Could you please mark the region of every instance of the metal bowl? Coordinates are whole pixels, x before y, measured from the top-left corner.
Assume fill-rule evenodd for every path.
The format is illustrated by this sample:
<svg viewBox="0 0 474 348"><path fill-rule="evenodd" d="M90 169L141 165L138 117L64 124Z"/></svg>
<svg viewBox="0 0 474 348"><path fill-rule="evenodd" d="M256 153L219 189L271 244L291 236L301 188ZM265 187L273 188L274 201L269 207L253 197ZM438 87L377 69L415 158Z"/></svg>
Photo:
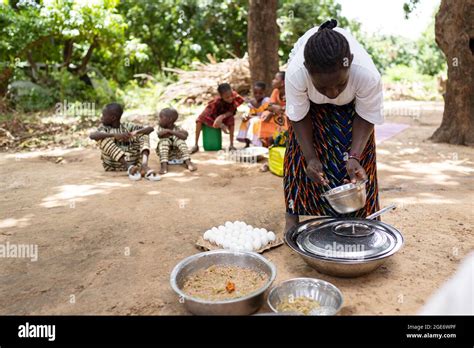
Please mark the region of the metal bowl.
<svg viewBox="0 0 474 348"><path fill-rule="evenodd" d="M185 308L190 312L197 315L247 315L255 312L260 308L264 301L264 293L272 284L276 276L276 269L274 265L259 254L252 252L221 250L216 250L195 254L183 260L175 266L170 275L170 283L172 288L180 297L184 302ZM181 290L185 280L188 276L201 269L205 269L213 265L233 265L257 270L265 273L269 278L266 284L260 289L243 297L229 300L217 301L209 301L190 296Z"/></svg>
<svg viewBox="0 0 474 348"><path fill-rule="evenodd" d="M268 296L267 302L270 308L275 312L283 314L286 312L278 312L277 308L280 302L290 298L303 297L307 297L315 300L319 302L321 307L313 311L310 315L334 315L339 311L343 303L343 297L341 292L337 287L330 283L323 280L310 278L295 278L286 281L272 288ZM292 311L289 315L296 315Z"/></svg>
<svg viewBox="0 0 474 348"><path fill-rule="evenodd" d="M336 219L331 217L318 217L316 218L307 220L295 226L286 232L284 237L285 243L301 257L307 264L321 273L341 277L356 277L364 275L373 271L382 265L387 259L400 250L404 242L403 237L400 232L391 226L380 222L380 224L392 229L397 235L397 245L387 253L381 255L375 258L357 259L336 259L329 257L322 257L316 256L304 250L300 249L296 241L299 234L306 229L306 225L326 222Z"/></svg>
<svg viewBox="0 0 474 348"><path fill-rule="evenodd" d="M329 190L322 195L328 202L335 211L340 214L345 214L354 212L364 207L366 202L366 189L365 185L367 182L367 180L354 184L352 183L345 184Z"/></svg>

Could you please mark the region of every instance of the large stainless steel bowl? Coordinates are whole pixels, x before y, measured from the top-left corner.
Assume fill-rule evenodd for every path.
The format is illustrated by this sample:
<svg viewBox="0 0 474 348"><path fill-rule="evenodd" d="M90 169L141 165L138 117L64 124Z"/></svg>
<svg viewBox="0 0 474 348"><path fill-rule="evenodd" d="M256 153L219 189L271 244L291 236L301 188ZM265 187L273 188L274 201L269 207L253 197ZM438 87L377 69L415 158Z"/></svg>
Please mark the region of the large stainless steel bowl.
<svg viewBox="0 0 474 348"><path fill-rule="evenodd" d="M355 184L351 183L345 184L329 190L322 195L328 202L335 211L340 214L345 214L354 212L364 207L366 202L366 185L367 181L362 181Z"/></svg>
<svg viewBox="0 0 474 348"><path fill-rule="evenodd" d="M331 257L322 257L316 256L300 248L296 241L298 234L305 230L306 225L310 224L327 222L338 218L326 217L319 217L307 220L295 226L286 232L284 237L286 244L300 256L307 264L321 273L341 277L357 277L372 272L383 264L387 259L400 250L404 242L403 237L400 232L391 226L380 222L379 223L391 229L397 236L397 243L395 247L388 252L375 258L346 260L342 259L331 259Z"/></svg>
<svg viewBox="0 0 474 348"><path fill-rule="evenodd" d="M298 297L306 297L318 301L321 307L313 311L310 315L334 315L339 311L343 303L343 297L341 292L337 287L330 283L323 280L310 278L295 278L286 281L272 288L268 296L267 302L269 306L274 312L278 312L277 306L283 301L294 299ZM292 315L297 314L292 312L287 314ZM285 312L280 312L280 314L285 314Z"/></svg>
<svg viewBox="0 0 474 348"><path fill-rule="evenodd" d="M190 312L197 315L247 315L255 312L260 308L264 301L264 294L273 282L276 276L276 269L274 265L259 254L252 252L240 252L225 250L216 250L214 251L204 252L193 255L183 260L177 264L171 273L170 280L171 287L180 297L183 302L186 309ZM229 300L219 301L208 301L190 296L182 291L184 280L190 275L201 269L205 269L213 265L233 265L257 270L263 272L268 276L268 280L262 288L244 297Z"/></svg>

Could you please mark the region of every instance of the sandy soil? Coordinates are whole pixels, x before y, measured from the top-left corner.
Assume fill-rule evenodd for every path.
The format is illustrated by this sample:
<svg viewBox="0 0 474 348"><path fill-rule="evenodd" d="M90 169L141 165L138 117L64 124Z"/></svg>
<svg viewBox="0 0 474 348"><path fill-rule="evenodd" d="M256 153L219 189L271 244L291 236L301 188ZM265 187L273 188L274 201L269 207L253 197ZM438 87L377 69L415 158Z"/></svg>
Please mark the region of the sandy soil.
<svg viewBox="0 0 474 348"><path fill-rule="evenodd" d="M131 182L121 174L102 172L97 149L76 149L72 150L11 154L0 154L0 244L37 244L39 249L38 262L17 258L0 258L0 314L186 314L185 310L169 287L169 272L183 258L198 252L193 243L205 230L226 221L240 220L281 233L284 225L282 187L282 179L269 173L259 173L259 165L244 165L218 160L215 153L199 153L194 158L200 169L195 173L189 173L181 167L172 166L170 173L160 182ZM340 279L321 274L309 267L285 245L263 254L277 265L277 283L289 278L305 276L325 279L337 285L346 297L342 314L415 314L431 294L452 275L461 260L474 246L472 234L474 193L473 178L474 149L443 144L434 144L426 140L440 122L441 110L428 110L415 118L389 113L388 121L411 124L410 128L378 146L378 164L382 206L396 201L400 208L383 219L401 230L406 240L406 246L375 273L355 279ZM157 159L153 153L152 164L157 169ZM63 160L56 164L56 156L62 156Z"/></svg>

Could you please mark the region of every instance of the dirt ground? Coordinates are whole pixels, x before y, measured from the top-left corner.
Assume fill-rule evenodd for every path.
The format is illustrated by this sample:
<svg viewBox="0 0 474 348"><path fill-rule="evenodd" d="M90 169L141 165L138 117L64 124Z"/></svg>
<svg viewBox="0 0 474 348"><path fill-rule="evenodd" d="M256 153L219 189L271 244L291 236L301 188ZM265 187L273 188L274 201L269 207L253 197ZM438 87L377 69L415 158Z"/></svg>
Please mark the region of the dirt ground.
<svg viewBox="0 0 474 348"><path fill-rule="evenodd" d="M269 173L259 173L259 164L245 165L219 160L216 153L202 152L193 157L199 171L192 173L174 165L161 182L131 182L122 173L103 173L97 150L92 148L23 153L0 153L0 244L38 244L38 258L36 262L20 258L0 258L0 314L187 314L168 284L170 271L181 259L198 252L193 243L205 230L228 221L240 220L281 234L284 226L282 179ZM277 283L293 277L313 277L330 281L341 289L345 298L342 314L414 314L440 285L451 276L464 256L474 248L474 239L472 235L474 191L474 148L432 143L427 140L441 120L441 110L426 108L418 117L403 116L403 112L390 112L387 121L410 124L410 128L377 146L381 204L398 203L399 208L382 219L398 228L404 235L406 244L403 249L372 274L353 279L336 278L321 274L309 267L285 245L264 253L277 267ZM154 153L150 164L157 169L157 159Z"/></svg>

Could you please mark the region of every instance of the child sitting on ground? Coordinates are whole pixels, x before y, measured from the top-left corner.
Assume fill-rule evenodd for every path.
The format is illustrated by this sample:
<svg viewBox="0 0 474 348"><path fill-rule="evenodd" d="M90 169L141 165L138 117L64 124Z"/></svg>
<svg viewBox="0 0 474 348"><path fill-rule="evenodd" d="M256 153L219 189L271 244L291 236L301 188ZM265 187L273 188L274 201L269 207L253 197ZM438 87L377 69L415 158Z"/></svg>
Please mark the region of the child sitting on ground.
<svg viewBox="0 0 474 348"><path fill-rule="evenodd" d="M198 141L202 128L203 123L208 127L221 128L225 133L229 133L230 141L229 151L236 150L233 144L234 132L234 126L235 122L234 117L238 107L245 101L242 97L234 91L228 83L222 83L217 88L219 95L212 100L206 107L196 121L196 126L195 145L191 149L191 154L199 151Z"/></svg>
<svg viewBox="0 0 474 348"><path fill-rule="evenodd" d="M285 72L281 71L276 73L272 83L273 90L270 99L270 103L267 110L263 112L258 126L256 125L258 132L257 136L265 147L271 146L273 142L273 138L280 133L285 132L288 128L288 124L287 117L285 113L286 102L285 91Z"/></svg>
<svg viewBox="0 0 474 348"><path fill-rule="evenodd" d="M172 108L165 108L160 111L159 116L159 126L157 130L159 141L156 150L157 154L160 158L161 167L159 174L166 174L168 171L168 164L173 149L184 163L185 167L191 171L195 171L197 169L191 161L189 151L185 141L188 136L188 132L177 126L175 124L178 118L178 112Z"/></svg>
<svg viewBox="0 0 474 348"><path fill-rule="evenodd" d="M105 106L103 110L101 119L102 125L94 132L90 133L90 139L97 141L101 150L101 158L105 171L127 171L128 175L131 180L139 180L142 176L151 181L157 181L161 179L153 170L148 167L149 152L149 134L154 130L153 127L144 127L128 123L121 123L121 117L123 113L123 109L121 105L116 103L112 103Z"/></svg>
<svg viewBox="0 0 474 348"><path fill-rule="evenodd" d="M246 143L246 148L250 146L251 143L256 146L263 146L258 136L258 128L259 124L258 122L263 112L267 110L270 102L270 97L265 97L266 87L266 83L259 81L253 85L253 98L248 100L249 114L244 116L241 124L237 138L238 141Z"/></svg>

